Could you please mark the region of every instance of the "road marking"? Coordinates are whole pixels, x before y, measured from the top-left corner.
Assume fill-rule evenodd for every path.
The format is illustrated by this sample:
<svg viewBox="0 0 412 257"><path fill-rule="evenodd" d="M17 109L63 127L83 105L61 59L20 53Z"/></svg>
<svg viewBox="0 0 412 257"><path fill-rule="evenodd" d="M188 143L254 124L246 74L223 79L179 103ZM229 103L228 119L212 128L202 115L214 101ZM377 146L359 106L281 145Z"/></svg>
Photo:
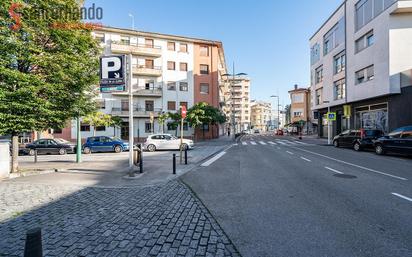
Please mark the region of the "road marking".
<svg viewBox="0 0 412 257"><path fill-rule="evenodd" d="M261 141L258 142L263 145L267 145L265 142Z"/></svg>
<svg viewBox="0 0 412 257"><path fill-rule="evenodd" d="M341 163L362 169L368 171L379 174L387 176L401 180L407 181L408 179L390 174L372 169L344 161L337 159L321 154L309 151L304 149L293 147L294 148L298 150L299 150L319 156Z"/></svg>
<svg viewBox="0 0 412 257"><path fill-rule="evenodd" d="M272 145L277 145L277 144L271 141L267 142Z"/></svg>
<svg viewBox="0 0 412 257"><path fill-rule="evenodd" d="M253 141L249 142L253 145L257 145L256 142Z"/></svg>
<svg viewBox="0 0 412 257"><path fill-rule="evenodd" d="M218 154L212 158L200 165L203 167L207 167L209 166L220 158L224 155L226 154L226 152L222 152Z"/></svg>
<svg viewBox="0 0 412 257"><path fill-rule="evenodd" d="M242 145L247 145L247 143L246 142L242 142Z"/></svg>
<svg viewBox="0 0 412 257"><path fill-rule="evenodd" d="M397 193L392 193L392 195L396 196L408 201L412 202L412 198L407 197Z"/></svg>
<svg viewBox="0 0 412 257"><path fill-rule="evenodd" d="M238 146L238 144L236 143L234 143L233 146Z"/></svg>
<svg viewBox="0 0 412 257"><path fill-rule="evenodd" d="M281 141L278 141L278 143L283 145L287 145L287 144Z"/></svg>
<svg viewBox="0 0 412 257"><path fill-rule="evenodd" d="M287 151L285 152L291 155L293 155L295 154L289 151Z"/></svg>
<svg viewBox="0 0 412 257"><path fill-rule="evenodd" d="M300 157L301 159L307 161L308 162L312 162L312 161L304 157Z"/></svg>
<svg viewBox="0 0 412 257"><path fill-rule="evenodd" d="M339 174L343 174L345 173L336 170L329 167L325 167L325 169L327 169L335 173Z"/></svg>
<svg viewBox="0 0 412 257"><path fill-rule="evenodd" d="M308 145L308 144L303 142L297 141L295 141L295 143L303 145Z"/></svg>

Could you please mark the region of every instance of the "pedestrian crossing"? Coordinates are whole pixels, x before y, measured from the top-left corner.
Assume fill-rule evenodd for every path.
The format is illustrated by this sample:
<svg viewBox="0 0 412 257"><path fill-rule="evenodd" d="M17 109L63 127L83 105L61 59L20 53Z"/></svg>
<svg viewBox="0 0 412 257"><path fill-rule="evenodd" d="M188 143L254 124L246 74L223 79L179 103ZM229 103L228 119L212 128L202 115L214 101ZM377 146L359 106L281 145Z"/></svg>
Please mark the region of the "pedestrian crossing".
<svg viewBox="0 0 412 257"><path fill-rule="evenodd" d="M314 144L305 143L305 142L291 140L279 139L274 139L269 141L258 140L260 141L246 140L242 140L241 145L244 146L256 146L261 145L280 146L309 146Z"/></svg>

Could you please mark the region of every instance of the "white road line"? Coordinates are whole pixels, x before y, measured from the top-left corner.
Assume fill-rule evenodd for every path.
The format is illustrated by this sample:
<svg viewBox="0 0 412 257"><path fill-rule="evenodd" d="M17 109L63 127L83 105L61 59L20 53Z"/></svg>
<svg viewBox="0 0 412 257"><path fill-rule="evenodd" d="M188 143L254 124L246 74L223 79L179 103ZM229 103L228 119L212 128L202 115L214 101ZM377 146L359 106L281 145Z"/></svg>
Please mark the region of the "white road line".
<svg viewBox="0 0 412 257"><path fill-rule="evenodd" d="M267 142L272 145L277 145L277 144L271 141Z"/></svg>
<svg viewBox="0 0 412 257"><path fill-rule="evenodd" d="M392 193L392 195L396 196L408 201L412 202L412 198L407 197L397 193Z"/></svg>
<svg viewBox="0 0 412 257"><path fill-rule="evenodd" d="M247 145L247 143L246 142L242 142L242 145Z"/></svg>
<svg viewBox="0 0 412 257"><path fill-rule="evenodd" d="M234 143L233 146L238 146L238 144L236 143Z"/></svg>
<svg viewBox="0 0 412 257"><path fill-rule="evenodd" d="M297 141L295 141L295 143L303 145L308 145L308 144L303 142Z"/></svg>
<svg viewBox="0 0 412 257"><path fill-rule="evenodd" d="M294 148L298 150L299 150L319 156L341 163L362 169L368 171L379 174L387 176L401 180L407 181L408 179L390 174L372 169L344 161L337 159L321 154L313 152L300 148L292 147Z"/></svg>
<svg viewBox="0 0 412 257"><path fill-rule="evenodd" d="M285 152L291 155L293 155L295 154L289 151L287 151Z"/></svg>
<svg viewBox="0 0 412 257"><path fill-rule="evenodd" d="M335 173L339 174L343 174L345 173L336 170L329 167L325 167L325 169L327 169Z"/></svg>
<svg viewBox="0 0 412 257"><path fill-rule="evenodd" d="M281 141L278 141L278 143L283 145L287 145L287 144Z"/></svg>
<svg viewBox="0 0 412 257"><path fill-rule="evenodd" d="M207 167L209 166L220 158L224 155L226 154L226 152L222 152L218 154L212 158L200 165L203 167Z"/></svg>
<svg viewBox="0 0 412 257"><path fill-rule="evenodd" d="M252 145L256 145L258 144L254 141L250 141L250 142Z"/></svg>
<svg viewBox="0 0 412 257"><path fill-rule="evenodd" d="M300 157L301 159L307 161L308 162L312 162L312 161L304 157Z"/></svg>
<svg viewBox="0 0 412 257"><path fill-rule="evenodd" d="M258 142L262 145L267 145L265 142L261 141Z"/></svg>

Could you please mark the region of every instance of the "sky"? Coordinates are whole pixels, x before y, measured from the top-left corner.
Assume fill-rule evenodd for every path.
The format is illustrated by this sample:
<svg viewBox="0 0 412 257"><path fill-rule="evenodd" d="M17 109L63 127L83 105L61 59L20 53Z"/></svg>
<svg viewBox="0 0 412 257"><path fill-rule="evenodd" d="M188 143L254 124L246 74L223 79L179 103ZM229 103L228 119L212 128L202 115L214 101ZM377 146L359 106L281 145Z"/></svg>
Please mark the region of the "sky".
<svg viewBox="0 0 412 257"><path fill-rule="evenodd" d="M340 4L343 0L215 0L201 1L197 0L86 0L85 6L89 7L94 3L96 7L103 7L102 23L108 26L124 28L132 28L132 20L128 13L134 14L135 20L135 28L142 31L155 32L215 40L223 42L227 65L230 72L235 62L235 73L246 72L251 79L251 99L271 102L275 104L275 99L269 96L274 95L280 95L280 104L284 105L290 103L288 92L296 83L301 87L307 87L310 83L310 52L309 39Z"/></svg>

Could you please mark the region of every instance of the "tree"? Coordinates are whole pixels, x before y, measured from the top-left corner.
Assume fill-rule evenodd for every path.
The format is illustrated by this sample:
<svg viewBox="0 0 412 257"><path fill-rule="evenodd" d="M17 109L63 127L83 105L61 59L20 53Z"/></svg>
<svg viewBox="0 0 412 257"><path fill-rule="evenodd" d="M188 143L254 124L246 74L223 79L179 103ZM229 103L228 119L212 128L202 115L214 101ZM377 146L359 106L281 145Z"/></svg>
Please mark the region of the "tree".
<svg viewBox="0 0 412 257"><path fill-rule="evenodd" d="M164 133L164 125L169 118L169 113L163 113L159 115L158 120L159 124L161 128L161 133Z"/></svg>
<svg viewBox="0 0 412 257"><path fill-rule="evenodd" d="M93 136L96 136L96 128L98 127L105 126L112 126L113 123L112 116L101 112L93 112L83 118L83 121L91 126L93 126Z"/></svg>
<svg viewBox="0 0 412 257"><path fill-rule="evenodd" d="M97 42L91 35L91 28L82 27L80 16L70 15L61 15L80 8L78 0L48 0L14 1L15 12L21 13L19 19L10 17L9 12L12 1L6 0L0 7L0 134L10 134L13 139L12 172L16 172L18 168L17 158L18 154L18 135L23 132L40 131L55 127L64 127L66 121L76 117L85 115L94 109L93 99L95 87L98 81L98 58L100 54L100 48ZM74 29L63 28L53 25L69 23ZM51 15L40 15L41 11Z"/></svg>
<svg viewBox="0 0 412 257"><path fill-rule="evenodd" d="M170 123L169 121L169 125L174 131L175 129L175 136L177 136L178 129L181 121L181 114L179 113L168 113L168 116L171 121Z"/></svg>
<svg viewBox="0 0 412 257"><path fill-rule="evenodd" d="M213 125L222 124L226 122L226 116L218 108L211 106L207 103L203 102L199 102L201 103L196 104L188 110L187 115L187 119L191 127L196 128L203 126L203 139L205 139L205 125Z"/></svg>
<svg viewBox="0 0 412 257"><path fill-rule="evenodd" d="M116 128L118 128L122 126L123 120L121 117L117 116L111 116L111 119L110 126L112 126L114 130L114 136L116 136Z"/></svg>
<svg viewBox="0 0 412 257"><path fill-rule="evenodd" d="M291 123L291 105L286 105L285 108L285 114L286 124L287 124Z"/></svg>

